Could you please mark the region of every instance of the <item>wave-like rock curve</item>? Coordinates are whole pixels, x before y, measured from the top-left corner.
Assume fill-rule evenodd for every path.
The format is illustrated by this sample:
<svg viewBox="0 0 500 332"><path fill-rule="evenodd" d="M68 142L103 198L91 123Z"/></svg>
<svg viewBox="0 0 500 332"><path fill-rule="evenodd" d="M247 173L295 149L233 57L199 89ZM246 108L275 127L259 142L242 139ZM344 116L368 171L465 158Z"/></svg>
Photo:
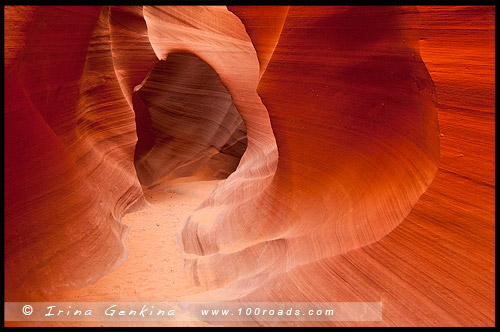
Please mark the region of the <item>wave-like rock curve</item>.
<svg viewBox="0 0 500 332"><path fill-rule="evenodd" d="M139 179L143 185L150 186L155 183L196 174L205 178L225 178L235 170L246 148L246 131L245 126L231 99L230 95L221 83L215 71L200 59L191 54L170 54L166 61L160 61L149 74L146 80L134 94L134 109L136 114L138 139L135 154L135 165Z"/></svg>
<svg viewBox="0 0 500 332"><path fill-rule="evenodd" d="M390 7L282 7L265 8L164 6L160 7L61 7L37 8L21 33L6 38L6 45L13 45L6 66L6 300L43 299L56 292L94 282L126 259L123 243L127 227L119 222L124 213L145 205L140 184L151 185L166 178L189 175L215 155L219 158L214 169L224 169L219 177L229 175L189 217L177 238L194 281L205 288L210 299L236 299L248 294L274 278L299 266L345 253L382 239L405 218L432 180L439 162L439 133L433 83L419 55L418 38L405 23L409 16L418 14L410 8ZM199 145L170 145L169 135L180 137L183 131ZM180 101L188 111L174 116L171 108ZM211 106L195 120L187 118L197 112L196 105ZM201 132L193 121L204 120ZM206 85L217 89L206 96ZM170 172L180 166L186 168L180 173Z"/></svg>
<svg viewBox="0 0 500 332"><path fill-rule="evenodd" d="M257 89L269 113L279 153L278 165L271 182L263 184L258 178L248 185L265 189L257 195L240 197L231 194L232 182L224 181L187 221L181 234L182 247L197 281L209 288L223 287L224 291L209 293L211 297L236 298L259 286L262 282L302 264L337 255L379 240L400 223L433 179L439 160L439 132L432 80L418 54L417 39L404 26L404 18L415 13L408 9L392 8L292 8L288 12L279 39ZM248 32L258 45L265 35L254 35ZM229 178L236 180L241 171L237 171ZM249 15L243 21L260 19Z"/></svg>

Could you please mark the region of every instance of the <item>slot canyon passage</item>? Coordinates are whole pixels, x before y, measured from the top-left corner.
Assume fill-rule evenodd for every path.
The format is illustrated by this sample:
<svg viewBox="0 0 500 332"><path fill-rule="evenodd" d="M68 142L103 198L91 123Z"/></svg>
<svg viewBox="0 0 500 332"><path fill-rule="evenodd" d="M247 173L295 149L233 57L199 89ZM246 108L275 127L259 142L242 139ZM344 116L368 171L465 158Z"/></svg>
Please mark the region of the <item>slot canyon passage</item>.
<svg viewBox="0 0 500 332"><path fill-rule="evenodd" d="M382 321L206 322L191 319L153 322L5 321L6 326L416 326L495 326L495 155L494 6L345 7L335 6L102 6L4 6L5 182L4 238L5 302L156 302L183 301L298 302L382 302Z"/></svg>

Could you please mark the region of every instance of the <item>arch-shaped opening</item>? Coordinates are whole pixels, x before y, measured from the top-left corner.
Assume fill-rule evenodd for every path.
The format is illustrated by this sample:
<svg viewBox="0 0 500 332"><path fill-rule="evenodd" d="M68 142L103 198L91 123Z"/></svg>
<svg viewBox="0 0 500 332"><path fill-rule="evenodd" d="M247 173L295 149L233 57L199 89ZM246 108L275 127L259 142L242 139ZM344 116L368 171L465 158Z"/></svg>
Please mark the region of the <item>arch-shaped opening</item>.
<svg viewBox="0 0 500 332"><path fill-rule="evenodd" d="M166 60L160 60L152 69L143 82L134 92L133 97L138 139L134 156L134 163L139 180L143 186L150 187L178 178L195 176L199 179L210 180L227 178L236 168L247 147L246 127L232 100L231 95L221 82L220 78L212 67L195 55L188 53L170 53Z"/></svg>

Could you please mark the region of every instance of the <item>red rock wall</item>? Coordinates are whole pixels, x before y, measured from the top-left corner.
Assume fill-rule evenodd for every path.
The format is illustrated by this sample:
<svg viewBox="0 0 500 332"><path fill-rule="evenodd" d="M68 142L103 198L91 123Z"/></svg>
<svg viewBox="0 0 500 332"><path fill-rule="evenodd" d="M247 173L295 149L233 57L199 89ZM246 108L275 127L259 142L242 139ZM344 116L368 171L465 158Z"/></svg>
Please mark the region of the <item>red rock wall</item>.
<svg viewBox="0 0 500 332"><path fill-rule="evenodd" d="M5 287L7 301L26 299L43 299L56 289L81 287L98 279L126 259L127 252L122 243L126 234L126 227L119 222L122 214L142 197L141 190L131 163L136 137L132 111L121 97L120 89L115 77L109 47L109 35L107 28L107 11L97 7L42 7L27 9L33 16L31 26L22 41L14 35L6 34L6 48L16 48L19 59L6 63L5 92ZM17 14L19 8L6 7L6 21L21 19Z"/></svg>
<svg viewBox="0 0 500 332"><path fill-rule="evenodd" d="M196 280L210 288L231 284L230 289L220 292L222 297L236 297L247 291L260 286L260 282L300 265L325 257L335 256L379 240L401 222L433 179L439 161L439 133L432 81L418 53L418 38L406 27L405 20L418 14L415 9L390 7L358 7L352 8L290 7L280 37L257 89L268 111L279 154L277 169L272 181L262 193L240 200L234 196L208 199L187 221L181 235L185 256L194 259L192 267ZM249 184L259 188L265 187L258 179ZM259 44L263 36L249 34ZM242 21L259 20L258 16L250 16ZM220 183L219 188L228 188L230 183ZM240 168L230 177L237 178ZM216 189L212 197L221 195Z"/></svg>
<svg viewBox="0 0 500 332"><path fill-rule="evenodd" d="M177 238L194 281L209 291L197 299L240 299L248 301L383 301L385 325L492 325L494 314L494 7L288 7L135 7L5 7L6 27L12 32L5 37L5 288L7 301L57 299L57 292L94 282L126 259L126 227L119 222L124 213L145 204L133 160L153 145L147 116L163 110L163 88L148 97L146 91L166 81L147 79L148 73L171 54L190 53L215 71L246 127L247 147L235 171L191 214ZM229 137L217 133L225 118L218 116L212 129L222 148ZM199 155L185 148L178 156L184 162ZM166 177L153 164L151 183ZM237 161L233 159L222 167L230 171ZM241 125L232 121L232 129Z"/></svg>
<svg viewBox="0 0 500 332"><path fill-rule="evenodd" d="M495 326L495 194L494 129L495 97L494 7L444 7L424 6L418 8L420 15L408 21L407 28L420 37L420 54L435 84L440 132L440 164L434 180L401 224L385 237L374 243L347 253L298 267L268 282L241 301L308 301L320 299L324 301L383 301L383 322L328 322L288 324L292 325L341 326Z"/></svg>

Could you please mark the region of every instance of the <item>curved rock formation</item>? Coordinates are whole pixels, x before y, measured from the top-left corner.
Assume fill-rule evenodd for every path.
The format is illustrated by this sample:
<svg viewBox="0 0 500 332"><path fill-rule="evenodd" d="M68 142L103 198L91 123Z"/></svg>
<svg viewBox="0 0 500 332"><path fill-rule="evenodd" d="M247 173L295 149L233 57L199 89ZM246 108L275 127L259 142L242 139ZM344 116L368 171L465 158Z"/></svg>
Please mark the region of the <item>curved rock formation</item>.
<svg viewBox="0 0 500 332"><path fill-rule="evenodd" d="M493 162L492 127L494 116L492 97L491 10L453 9L446 22L435 12L422 10L423 20L414 7L300 7L190 6L64 7L5 7L6 27L12 30L5 38L5 301L39 301L59 298L66 290L85 287L113 270L128 257L124 242L128 227L120 222L124 214L147 206L142 189L195 175L205 179L223 179L185 222L177 238L190 278L206 292L196 295L195 300L296 301L383 301L385 320L374 325L431 325L436 322L458 325L491 323L494 254ZM482 70L477 76L467 76L467 66L458 74L444 51L449 48L460 54L460 36L445 29L464 18L475 18L479 26L470 32L475 52L463 63ZM468 297L479 309L458 309L457 315L448 308L467 303ZM466 96L466 107L455 102L461 92ZM460 278L473 285L472 290L463 288ZM318 325L345 325L319 321ZM478 77L488 78L477 86Z"/></svg>
<svg viewBox="0 0 500 332"><path fill-rule="evenodd" d="M297 267L271 280L241 300L246 302L259 301L381 301L383 305L383 322L372 322L258 323L254 325L329 326L495 326L495 184L494 131L495 105L494 7L418 7L419 16L406 16L406 31L420 36L420 53L435 83L440 127L440 165L433 182L401 224L381 240L345 254L327 258ZM232 325L248 325L240 322Z"/></svg>
<svg viewBox="0 0 500 332"><path fill-rule="evenodd" d="M165 182L168 178L173 179L203 173L209 178L225 178L234 171L246 148L246 130L243 122L231 100L231 96L220 82L216 72L212 68L192 54L170 54L166 61L160 61L150 73L144 83L134 94L134 109L136 113L138 140L135 153L135 165L139 179L143 185L149 186L156 182Z"/></svg>
<svg viewBox="0 0 500 332"><path fill-rule="evenodd" d="M260 194L241 198L230 193L234 185L230 180L244 175L241 168L224 181L187 221L181 235L185 256L191 260L194 277L208 288L230 285L221 295L224 299L239 297L269 278L302 264L347 252L380 239L400 223L433 179L439 159L439 140L436 108L433 103L433 84L418 54L415 36L404 28L404 18L415 13L410 10L397 8L293 8L289 10L277 44L257 90L268 110L279 153L277 172L267 187L257 179L251 184L256 188L266 188ZM255 36L249 35L260 43L259 35Z"/></svg>
<svg viewBox="0 0 500 332"><path fill-rule="evenodd" d="M126 259L126 250L122 244L127 228L119 222L123 212L142 199L141 189L131 162L136 138L133 113L122 98L115 98L121 92L114 73L109 46L109 35L100 35L106 27L106 12L97 7L40 7L33 11L33 23L23 43L6 38L6 45L16 45L20 50L20 60L6 64L5 91L5 265L6 301L44 299L55 289L80 287L97 280ZM7 22L11 16L6 8Z"/></svg>
<svg viewBox="0 0 500 332"><path fill-rule="evenodd" d="M120 217L141 195L130 164L131 150L135 139L130 98L144 139L140 139L135 152L137 173L144 184L150 185L179 168L200 164L224 147L232 134L240 126L234 104L242 116L248 132L248 148L238 168L187 220L180 238L180 244L193 269L194 278L209 288L233 285L223 295L235 298L257 287L260 283L297 265L349 251L381 238L399 223L432 180L439 154L437 118L432 101L432 82L419 58L411 35L405 34L400 19L407 11L391 8L359 8L351 9L291 8L286 11L286 20L270 29L271 35L250 33L261 54L261 67L251 41L238 17L223 7L144 7L144 26L138 9L102 9L98 19L94 8L90 19L98 21L85 30L59 32L71 21L61 22L54 44L65 38L77 39L74 43L87 51L81 59L81 73L75 69L73 91L78 79L79 91L74 96L62 88L61 72L68 81L71 77L54 62L58 50L53 44L40 45L36 24L66 9L38 10L32 39L26 42L26 55L44 53L46 58L22 61L20 83L26 91L38 92L27 97L55 134L52 139L61 146L61 158L67 158L67 172L75 172L73 184L62 185L80 193L95 193L92 200L98 207L86 207L95 217L86 216L97 236L107 235L92 246L73 244L66 247L107 251L94 253L96 270L84 279L89 283L125 258L122 244L125 227L119 223ZM132 85L138 81L139 73L127 74L131 57L121 54L129 34L140 41L141 46L135 53L142 69L148 68L153 59L146 45L146 35L158 59L167 59L155 65L145 81L131 92ZM33 65L48 69L47 77L26 77ZM53 226L55 231L80 227L79 218L73 217L66 227ZM215 91L205 91L217 77L217 72L230 94L219 84ZM276 35L281 36L271 53L265 40L276 40ZM193 56L168 54L188 51L205 60L208 65ZM73 106L51 99L52 94L71 101ZM92 237L92 227L76 233ZM144 113L150 113L151 129L145 124ZM178 125L181 115L192 129ZM188 72L202 83L193 86ZM28 261L24 257L8 256L13 261ZM191 143L202 139L206 142L197 148ZM240 132L227 147L245 136ZM86 237L74 239L68 234L68 241L86 241ZM73 280L65 275L62 265L59 278ZM46 275L35 273L41 280L51 279ZM136 22L123 29L124 21ZM46 250L61 252L48 244ZM259 81L259 72L264 66L265 72ZM60 84L56 88L50 85L51 80ZM42 238L31 243L48 243ZM353 19L366 24L350 24ZM49 201L59 200L46 194ZM260 102L258 91L267 107ZM205 126L208 120L214 127Z"/></svg>

